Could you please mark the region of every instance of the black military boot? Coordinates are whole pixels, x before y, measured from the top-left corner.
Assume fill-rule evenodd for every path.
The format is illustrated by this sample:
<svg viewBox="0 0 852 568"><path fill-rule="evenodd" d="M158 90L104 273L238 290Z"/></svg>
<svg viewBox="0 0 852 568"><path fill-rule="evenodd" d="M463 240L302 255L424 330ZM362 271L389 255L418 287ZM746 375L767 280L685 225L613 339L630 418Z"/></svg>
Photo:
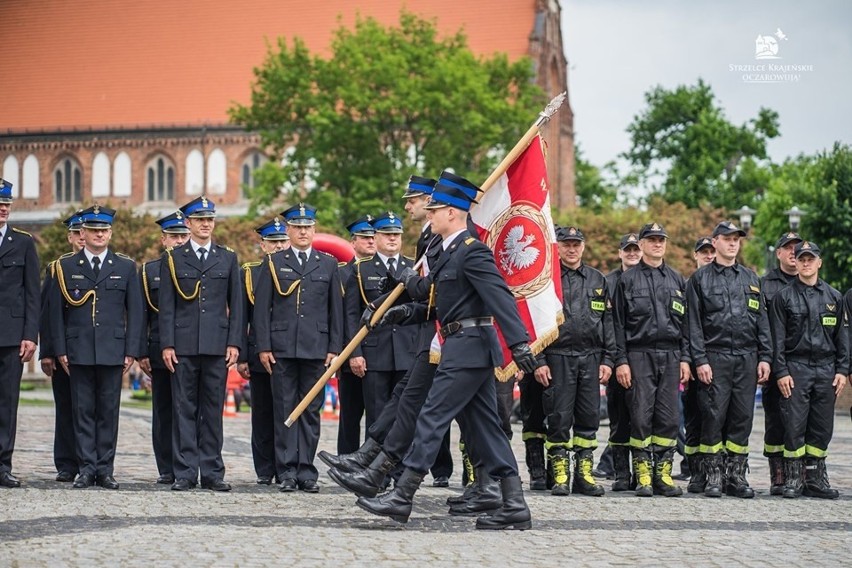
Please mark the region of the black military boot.
<svg viewBox="0 0 852 568"><path fill-rule="evenodd" d="M352 473L360 471L368 467L382 449L380 444L368 437L362 446L353 453L336 456L325 451L318 452L318 457L327 465L338 470L339 472Z"/></svg>
<svg viewBox="0 0 852 568"><path fill-rule="evenodd" d="M705 463L705 456L702 454L694 454L689 456L691 477L686 489L690 493L704 493L707 483L707 478L704 465Z"/></svg>
<svg viewBox="0 0 852 568"><path fill-rule="evenodd" d="M476 480L475 477L475 469L464 444L460 444L460 448L462 459L463 470L462 471L462 486L466 487L473 485Z"/></svg>
<svg viewBox="0 0 852 568"><path fill-rule="evenodd" d="M804 479L803 494L806 496L827 499L837 499L840 493L835 489L831 488L828 478L825 462L825 458L815 458L809 457L805 458L804 469Z"/></svg>
<svg viewBox="0 0 852 568"><path fill-rule="evenodd" d="M526 464L528 468L530 479L530 490L542 491L547 488L545 469L544 446L544 440L540 438L533 438L525 440Z"/></svg>
<svg viewBox="0 0 852 568"><path fill-rule="evenodd" d="M611 449L614 467L614 473L615 479L612 485L612 491L617 492L626 491L630 490L631 481L630 458L630 450L627 446L613 445Z"/></svg>
<svg viewBox="0 0 852 568"><path fill-rule="evenodd" d="M650 455L647 451L637 449L633 449L633 466L636 483L635 495L641 497L649 497L653 496L652 479L652 465Z"/></svg>
<svg viewBox="0 0 852 568"><path fill-rule="evenodd" d="M524 499L521 481L519 475L501 479L500 484L502 495L502 507L493 514L478 517L476 523L476 529L501 530L505 529L518 530L527 530L532 528L530 511Z"/></svg>
<svg viewBox="0 0 852 568"><path fill-rule="evenodd" d="M727 495L736 497L749 499L755 496L754 490L750 487L745 474L749 471L747 455L737 454L731 454L728 459L726 475L727 480L726 491Z"/></svg>
<svg viewBox="0 0 852 568"><path fill-rule="evenodd" d="M798 458L785 458L785 484L782 495L786 498L798 498L803 492L803 481L802 476L803 472L802 463L802 459Z"/></svg>
<svg viewBox="0 0 852 568"><path fill-rule="evenodd" d="M551 495L562 496L566 496L570 495L570 488L569 484L570 476L570 463L567 449L560 446L554 446L548 451L549 474L553 481L551 491Z"/></svg>
<svg viewBox="0 0 852 568"><path fill-rule="evenodd" d="M785 484L785 469L783 456L770 456L768 458L770 474L770 495L778 496L783 495Z"/></svg>
<svg viewBox="0 0 852 568"><path fill-rule="evenodd" d="M338 485L357 495L365 497L375 497L385 486L385 478L393 469L397 462L389 458L385 453L380 451L371 464L365 470L352 473L340 472L333 468L329 470L328 474Z"/></svg>
<svg viewBox="0 0 852 568"><path fill-rule="evenodd" d="M475 497L480 490L480 482L482 481L477 474L474 481L466 485L462 495L448 497L446 500L446 504L450 506L464 503Z"/></svg>
<svg viewBox="0 0 852 568"><path fill-rule="evenodd" d="M703 459L704 470L704 474L706 478L706 483L704 491L704 496L717 498L722 496L723 474L723 457L719 454L706 454Z"/></svg>
<svg viewBox="0 0 852 568"><path fill-rule="evenodd" d="M605 493L604 489L601 485L596 483L592 474L593 464L593 451L589 449L585 449L574 453L574 458L575 464L572 485L572 492L576 494L580 494L588 496L601 496Z"/></svg>
<svg viewBox="0 0 852 568"><path fill-rule="evenodd" d="M682 495L682 488L674 484L672 477L674 448L663 451L655 453L655 463L653 477L653 493L657 495L662 495L668 497L676 497Z"/></svg>
<svg viewBox="0 0 852 568"><path fill-rule="evenodd" d="M391 517L395 522L407 523L411 513L413 497L426 474L420 474L406 468L392 491L373 498L359 497L356 504L363 509L375 515Z"/></svg>
<svg viewBox="0 0 852 568"><path fill-rule="evenodd" d="M463 502L450 504L449 514L456 516L475 516L485 513L490 513L499 509L502 505L502 496L499 484L490 477L486 468L479 466L476 470L476 482L471 486L476 486L477 490L472 492L471 498Z"/></svg>

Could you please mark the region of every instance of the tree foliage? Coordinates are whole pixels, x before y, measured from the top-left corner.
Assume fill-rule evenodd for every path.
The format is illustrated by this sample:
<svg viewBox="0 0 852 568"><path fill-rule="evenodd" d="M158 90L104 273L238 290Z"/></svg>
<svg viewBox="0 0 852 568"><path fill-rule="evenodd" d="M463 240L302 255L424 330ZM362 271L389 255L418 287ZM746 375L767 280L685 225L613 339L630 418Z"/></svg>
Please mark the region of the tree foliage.
<svg viewBox="0 0 852 568"><path fill-rule="evenodd" d="M680 86L671 91L658 86L645 94L647 109L635 117L627 129L631 139L631 149L623 155L632 165L634 175L670 202L682 202L692 208L706 202L718 207L754 205L756 197L762 193L767 181L765 166L767 141L779 135L779 117L775 111L761 107L756 117L739 126L728 121L710 86L699 79L696 86Z"/></svg>
<svg viewBox="0 0 852 568"><path fill-rule="evenodd" d="M264 63L255 69L250 105L234 104L230 110L231 121L259 134L272 159L258 173L259 187L250 194L254 210L304 198L319 207L319 221L336 226L363 213L399 208L400 189L411 173L435 177L447 166L471 180L484 180L509 148L520 138L545 101L542 92L533 82L533 67L527 58L510 63L504 54L478 59L470 50L463 32L440 38L436 23L402 11L398 27L386 27L371 18L357 18L352 30L341 27L334 32L329 59L311 54L301 39L279 38L274 46L270 46Z"/></svg>
<svg viewBox="0 0 852 568"><path fill-rule="evenodd" d="M575 147L575 186L578 206L596 211L601 211L614 205L618 202L619 194L616 166L612 161L599 168L586 160L578 143Z"/></svg>

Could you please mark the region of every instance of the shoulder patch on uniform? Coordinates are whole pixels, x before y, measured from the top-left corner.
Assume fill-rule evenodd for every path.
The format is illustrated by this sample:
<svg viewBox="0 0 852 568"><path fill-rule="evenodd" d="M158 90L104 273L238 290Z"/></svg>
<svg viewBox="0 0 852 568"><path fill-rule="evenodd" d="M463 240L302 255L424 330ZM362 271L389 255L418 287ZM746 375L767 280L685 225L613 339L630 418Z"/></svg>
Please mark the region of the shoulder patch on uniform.
<svg viewBox="0 0 852 568"><path fill-rule="evenodd" d="M12 231L22 234L23 234L27 236L32 237L31 233L28 232L23 230L16 227L11 227Z"/></svg>
<svg viewBox="0 0 852 568"><path fill-rule="evenodd" d="M465 239L464 243L469 246L471 244L476 241L478 240L471 236L466 239Z"/></svg>
<svg viewBox="0 0 852 568"><path fill-rule="evenodd" d="M750 285L749 288L752 292L756 293L760 293L760 289L758 286Z"/></svg>
<svg viewBox="0 0 852 568"><path fill-rule="evenodd" d="M595 294L599 296L603 294L603 290L602 288L598 288L594 290Z"/></svg>

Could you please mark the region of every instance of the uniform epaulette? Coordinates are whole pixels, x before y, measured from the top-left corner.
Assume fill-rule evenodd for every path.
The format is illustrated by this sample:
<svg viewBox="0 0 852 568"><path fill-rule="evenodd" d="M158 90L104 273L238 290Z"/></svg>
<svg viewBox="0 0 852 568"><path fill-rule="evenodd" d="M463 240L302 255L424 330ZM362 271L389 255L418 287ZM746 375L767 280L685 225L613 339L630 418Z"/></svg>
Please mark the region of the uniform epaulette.
<svg viewBox="0 0 852 568"><path fill-rule="evenodd" d="M121 258L127 259L132 261L133 259L127 255L123 253L119 252L115 252L115 255Z"/></svg>
<svg viewBox="0 0 852 568"><path fill-rule="evenodd" d="M221 248L223 248L228 251L232 253L236 252L231 248L227 246L223 245L217 245Z"/></svg>
<svg viewBox="0 0 852 568"><path fill-rule="evenodd" d="M253 262L245 262L242 266L243 269L248 269L252 267L260 266L263 263L260 261L255 261Z"/></svg>
<svg viewBox="0 0 852 568"><path fill-rule="evenodd" d="M341 268L347 265L349 263L345 262L338 262L338 267Z"/></svg>
<svg viewBox="0 0 852 568"><path fill-rule="evenodd" d="M361 263L371 261L374 257L375 256L371 256L369 257L358 259L356 259L355 264L356 266L360 264Z"/></svg>
<svg viewBox="0 0 852 568"><path fill-rule="evenodd" d="M55 265L56 261L52 261L48 263L47 269L50 274L51 278L54 277L55 273Z"/></svg>
<svg viewBox="0 0 852 568"><path fill-rule="evenodd" d="M32 237L31 233L28 232L23 230L16 227L11 227L12 231L22 234L23 234L27 236Z"/></svg>
<svg viewBox="0 0 852 568"><path fill-rule="evenodd" d="M407 255L402 255L402 257L412 262L412 263L415 262L415 259L411 257L405 256Z"/></svg>
<svg viewBox="0 0 852 568"><path fill-rule="evenodd" d="M68 252L60 256L57 260L59 260L67 258L72 256L76 253L72 252Z"/></svg>
<svg viewBox="0 0 852 568"><path fill-rule="evenodd" d="M333 258L336 262L337 258L336 257L326 252L317 250L316 252L318 252L323 255Z"/></svg>
<svg viewBox="0 0 852 568"><path fill-rule="evenodd" d="M473 237L467 237L469 238L465 239L464 243L469 246L469 245L477 240Z"/></svg>

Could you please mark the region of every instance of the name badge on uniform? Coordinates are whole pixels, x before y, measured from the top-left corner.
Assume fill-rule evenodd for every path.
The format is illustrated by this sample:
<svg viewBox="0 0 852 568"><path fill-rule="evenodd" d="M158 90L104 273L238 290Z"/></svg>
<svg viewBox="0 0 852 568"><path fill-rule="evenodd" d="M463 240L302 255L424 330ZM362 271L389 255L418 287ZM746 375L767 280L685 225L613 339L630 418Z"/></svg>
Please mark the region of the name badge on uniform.
<svg viewBox="0 0 852 568"><path fill-rule="evenodd" d="M110 274L109 279L115 280L122 279L122 276L120 275L111 275Z"/></svg>
<svg viewBox="0 0 852 568"><path fill-rule="evenodd" d="M750 298L748 300L748 308L754 311L758 311L760 306L758 299Z"/></svg>
<svg viewBox="0 0 852 568"><path fill-rule="evenodd" d="M369 276L366 279L370 281L377 280L375 281L382 280L382 277L380 276Z"/></svg>
<svg viewBox="0 0 852 568"><path fill-rule="evenodd" d="M281 272L292 272L294 271L290 268L282 267L280 269Z"/></svg>
<svg viewBox="0 0 852 568"><path fill-rule="evenodd" d="M822 315L822 325L827 326L836 326L837 322L837 317L835 316L824 315L823 317Z"/></svg>
<svg viewBox="0 0 852 568"><path fill-rule="evenodd" d="M85 276L81 274L73 274L69 277L73 280L81 280L85 279Z"/></svg>
<svg viewBox="0 0 852 568"><path fill-rule="evenodd" d="M677 300L673 300L672 303L672 310L680 315L684 315L685 312L685 308L683 304Z"/></svg>
<svg viewBox="0 0 852 568"><path fill-rule="evenodd" d="M160 277L159 276L155 276L153 280L156 282L160 281Z"/></svg>
<svg viewBox="0 0 852 568"><path fill-rule="evenodd" d="M605 302L601 300L592 300L591 303L591 309L594 311L605 311Z"/></svg>

